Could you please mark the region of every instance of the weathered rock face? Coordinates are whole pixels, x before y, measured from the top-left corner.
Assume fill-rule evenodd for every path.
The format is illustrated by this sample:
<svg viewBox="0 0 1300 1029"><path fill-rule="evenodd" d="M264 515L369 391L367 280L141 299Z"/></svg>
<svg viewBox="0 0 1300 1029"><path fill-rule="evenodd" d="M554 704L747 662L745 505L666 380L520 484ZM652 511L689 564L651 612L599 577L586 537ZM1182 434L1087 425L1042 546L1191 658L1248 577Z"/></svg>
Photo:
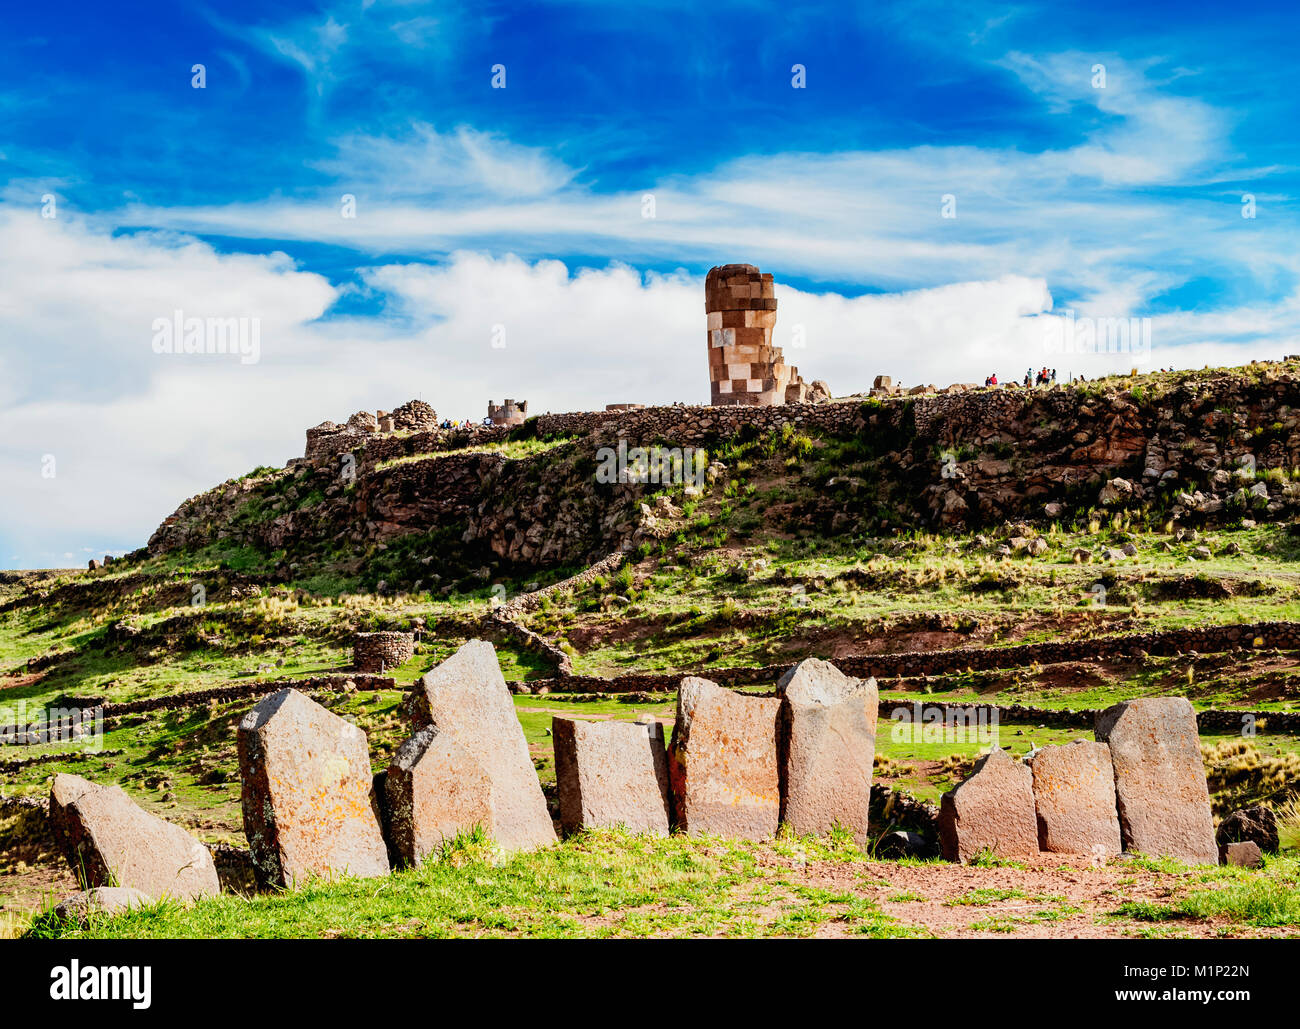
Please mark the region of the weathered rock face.
<svg viewBox="0 0 1300 1029"><path fill-rule="evenodd" d="M137 907L148 905L154 899L141 890L128 887L97 887L92 889L74 893L65 898L54 910L57 917L77 923L83 928L88 925L92 915L98 914L108 916L116 915Z"/></svg>
<svg viewBox="0 0 1300 1029"><path fill-rule="evenodd" d="M554 717L553 740L562 825L567 834L585 828L624 826L628 831L667 835L670 827L670 797L663 727L658 721L644 724L609 721L584 721Z"/></svg>
<svg viewBox="0 0 1300 1029"><path fill-rule="evenodd" d="M492 783L488 774L469 752L455 743L451 736L430 725L405 742L395 755L384 780L393 846L404 864L417 865L459 834L471 831L479 825L489 832L493 826Z"/></svg>
<svg viewBox="0 0 1300 1029"><path fill-rule="evenodd" d="M1114 856L1121 852L1121 836L1115 796L1114 773L1108 746L1093 742L1077 741L1063 746L1049 746L1038 751L1032 761L1032 776L1040 850L1058 853Z"/></svg>
<svg viewBox="0 0 1300 1029"><path fill-rule="evenodd" d="M499 846L512 850L527 849L555 842L556 835L519 720L491 644L474 639L463 645L454 655L422 677L408 699L408 709L418 726L434 725L482 768L490 784L490 823L486 827Z"/></svg>
<svg viewBox="0 0 1300 1029"><path fill-rule="evenodd" d="M1039 854L1032 772L1001 749L995 749L978 761L971 776L941 798L939 825L941 847L944 859L966 863L988 849L994 856L1009 858L1031 856Z"/></svg>
<svg viewBox="0 0 1300 1029"><path fill-rule="evenodd" d="M51 787L50 824L75 874L85 887L119 886L137 890L152 899L170 898L184 901L220 893L220 885L212 856L206 847L181 828L140 809L119 787L103 787L75 775L57 774Z"/></svg>
<svg viewBox="0 0 1300 1029"><path fill-rule="evenodd" d="M1205 773L1200 752L1196 716L1191 704L1183 697L1134 699L1111 707L1097 716L1096 739L1109 744L1114 767L1118 809L1125 849L1195 863L1217 863L1218 856Z"/></svg>
<svg viewBox="0 0 1300 1029"><path fill-rule="evenodd" d="M1235 811L1222 820L1216 831L1216 839L1221 848L1230 843L1246 841L1255 842L1262 852L1277 852L1279 844L1276 816L1272 809L1261 805L1257 805Z"/></svg>
<svg viewBox="0 0 1300 1029"><path fill-rule="evenodd" d="M372 878L390 871L386 847L372 797L372 777L366 733L296 691L287 688L264 699L240 723L237 740L243 788L242 803L245 831L260 883L291 886L311 876L349 875Z"/></svg>
<svg viewBox="0 0 1300 1029"><path fill-rule="evenodd" d="M800 834L824 835L837 823L851 831L859 843L866 843L878 712L878 692L875 679L861 680L846 676L831 663L813 658L793 666L776 685L781 702L780 758L783 777L782 820Z"/></svg>
<svg viewBox="0 0 1300 1029"><path fill-rule="evenodd" d="M744 696L704 679L685 677L678 691L677 716L668 757L677 826L692 834L713 833L729 837L761 840L773 837L779 825L780 793L777 750L779 700Z"/></svg>

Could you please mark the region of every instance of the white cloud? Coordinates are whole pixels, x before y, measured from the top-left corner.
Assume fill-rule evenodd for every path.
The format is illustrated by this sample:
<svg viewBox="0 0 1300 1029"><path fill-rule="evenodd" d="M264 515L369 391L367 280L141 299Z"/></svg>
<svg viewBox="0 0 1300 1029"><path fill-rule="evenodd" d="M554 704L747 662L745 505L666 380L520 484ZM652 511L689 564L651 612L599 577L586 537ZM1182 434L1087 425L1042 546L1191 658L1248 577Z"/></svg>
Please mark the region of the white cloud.
<svg viewBox="0 0 1300 1029"><path fill-rule="evenodd" d="M659 275L616 263L597 269L461 250L442 263L387 263L360 270L362 281L387 304L379 316L321 320L340 290L281 255L222 254L188 236L159 232L116 235L76 220L43 221L28 209L0 207L0 435L0 476L7 501L0 509L0 545L27 564L62 564L64 552L121 550L143 544L156 524L186 497L260 464L278 464L301 451L305 427L361 409L390 408L418 394L445 416L480 419L489 399L528 399L532 411L598 409L611 402L706 402L707 373L701 279L683 271ZM824 378L838 394L866 389L876 373L890 374L906 383L979 381L992 370L1005 380L1046 364L1088 376L1139 366L1222 364L1300 351L1300 297L1215 313L1183 313L1153 318L1151 358L1146 363L1119 356L1070 359L1047 349L1048 328L1063 316L1046 277L1005 272L924 289L852 297L793 289L777 273L780 308L775 339L808 380ZM150 347L152 321L177 309L200 316L255 316L262 319L262 361L249 367L228 356L155 355ZM1100 310L1076 303L1078 315L1108 316L1152 287L1143 281L1130 296L1121 282L1099 277ZM58 461L54 479L40 475L46 453ZM803 325L806 349L790 347L794 326ZM505 327L505 349L491 346L497 325Z"/></svg>

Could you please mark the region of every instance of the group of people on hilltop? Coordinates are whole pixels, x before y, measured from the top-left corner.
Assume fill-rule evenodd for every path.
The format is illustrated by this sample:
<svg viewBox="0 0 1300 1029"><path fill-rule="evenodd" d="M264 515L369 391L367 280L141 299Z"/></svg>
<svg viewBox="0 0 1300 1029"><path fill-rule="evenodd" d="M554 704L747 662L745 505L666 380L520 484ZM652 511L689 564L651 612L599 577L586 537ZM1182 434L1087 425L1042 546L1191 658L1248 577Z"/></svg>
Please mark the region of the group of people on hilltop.
<svg viewBox="0 0 1300 1029"><path fill-rule="evenodd" d="M1032 368L1027 369L1023 381L1024 388L1028 388L1032 386L1049 385L1055 384L1057 380L1057 369L1043 367L1036 374ZM996 371L985 378L984 385L987 389L1000 386Z"/></svg>

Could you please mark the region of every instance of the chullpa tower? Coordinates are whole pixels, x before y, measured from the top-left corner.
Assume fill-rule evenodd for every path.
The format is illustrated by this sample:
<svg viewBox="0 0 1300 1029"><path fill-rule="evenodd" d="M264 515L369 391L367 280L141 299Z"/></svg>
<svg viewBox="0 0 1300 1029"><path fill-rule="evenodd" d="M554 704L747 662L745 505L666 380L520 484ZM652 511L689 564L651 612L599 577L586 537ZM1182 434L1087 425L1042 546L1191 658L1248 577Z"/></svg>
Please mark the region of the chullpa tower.
<svg viewBox="0 0 1300 1029"><path fill-rule="evenodd" d="M706 278L706 301L711 399L712 405L774 406L802 400L807 390L795 367L786 365L780 348L771 345L777 307L772 274L762 274L756 266L745 264L730 264L712 268Z"/></svg>

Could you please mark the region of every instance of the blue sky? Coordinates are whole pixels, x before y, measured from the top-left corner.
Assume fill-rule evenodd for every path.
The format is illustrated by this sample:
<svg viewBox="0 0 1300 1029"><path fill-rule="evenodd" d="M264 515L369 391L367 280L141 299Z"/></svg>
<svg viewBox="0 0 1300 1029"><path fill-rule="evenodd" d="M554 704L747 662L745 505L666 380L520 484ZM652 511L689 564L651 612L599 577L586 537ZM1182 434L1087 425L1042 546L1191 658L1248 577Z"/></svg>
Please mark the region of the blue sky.
<svg viewBox="0 0 1300 1029"><path fill-rule="evenodd" d="M1296 201L1300 63L1292 55L1300 14L1294 7L1093 3L1088 5L649 3L433 4L379 0L367 3L47 4L14 22L0 46L0 473L11 488L0 514L0 567L82 563L86 556L134 548L185 497L253 466L298 454L305 426L422 396L451 418L481 418L488 399L527 398L538 411L707 399L700 291L712 264L748 260L775 274L781 303L776 338L805 373L846 394L886 371L907 383L967 381L1047 363L1090 375L1132 364L1189 367L1300 352ZM216 355L159 355L150 349L152 323L178 309L194 316L259 318L262 349L253 365ZM1046 344L1067 310L1083 318L1151 318L1151 350L1135 356L1063 354ZM205 88L192 88L193 65L204 65ZM792 88L793 66L804 66L805 88ZM343 218L343 195L355 196L355 217ZM505 66L505 88L492 88L495 65Z"/></svg>

